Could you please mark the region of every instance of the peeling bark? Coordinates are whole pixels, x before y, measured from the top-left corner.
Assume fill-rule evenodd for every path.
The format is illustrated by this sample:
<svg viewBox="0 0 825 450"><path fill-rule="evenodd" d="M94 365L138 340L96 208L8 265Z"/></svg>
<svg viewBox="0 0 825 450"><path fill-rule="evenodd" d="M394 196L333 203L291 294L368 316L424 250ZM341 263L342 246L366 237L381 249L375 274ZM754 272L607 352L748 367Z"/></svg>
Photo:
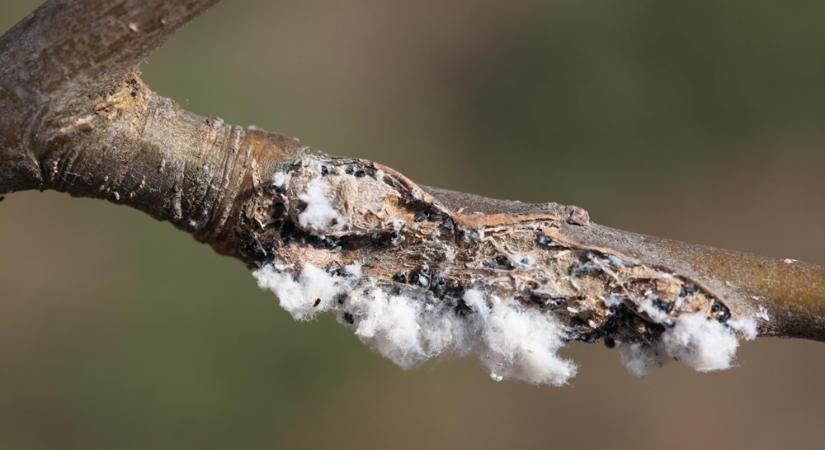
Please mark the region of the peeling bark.
<svg viewBox="0 0 825 450"><path fill-rule="evenodd" d="M552 203L526 204L420 186L394 170L374 162L328 156L284 135L229 125L216 118L201 117L152 92L139 78L138 65L163 39L216 1L50 0L0 38L0 195L30 189L54 190L131 206L171 224L254 269L276 260L296 268L306 263L335 272L358 260L366 275L391 290L408 290L462 310L462 292L477 288L553 315L567 326L569 340L651 342L662 332L662 320L687 313L701 313L724 324L745 317L757 317L759 334L825 340L825 268L805 263L772 259L624 232L593 223L584 209ZM322 198L328 206L312 204Z"/></svg>

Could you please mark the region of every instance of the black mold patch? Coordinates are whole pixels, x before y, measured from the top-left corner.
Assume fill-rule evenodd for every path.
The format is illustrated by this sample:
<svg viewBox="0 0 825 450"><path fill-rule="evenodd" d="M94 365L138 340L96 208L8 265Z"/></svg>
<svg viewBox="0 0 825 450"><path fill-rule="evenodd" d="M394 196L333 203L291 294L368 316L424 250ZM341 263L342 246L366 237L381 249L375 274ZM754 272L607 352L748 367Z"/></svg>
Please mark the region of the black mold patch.
<svg viewBox="0 0 825 450"><path fill-rule="evenodd" d="M695 293L698 291L698 288L692 283L687 282L683 284L680 294L680 297L686 297Z"/></svg>
<svg viewBox="0 0 825 450"><path fill-rule="evenodd" d="M425 288L429 288L431 279L430 268L425 262L410 276L410 283L418 285Z"/></svg>
<svg viewBox="0 0 825 450"><path fill-rule="evenodd" d="M404 272L398 272L393 275L393 280L397 282L406 284L408 282L408 278L406 273Z"/></svg>
<svg viewBox="0 0 825 450"><path fill-rule="evenodd" d="M455 224L454 220L450 217L446 217L448 218L445 218L442 224L442 228L446 231L451 234L455 233Z"/></svg>
<svg viewBox="0 0 825 450"><path fill-rule="evenodd" d="M338 294L335 299L335 300L339 305L343 305L348 297L347 294L343 293L342 294Z"/></svg>
<svg viewBox="0 0 825 450"><path fill-rule="evenodd" d="M659 298L654 298L651 302L653 306L662 311L668 314L672 312L674 305L673 303L667 302Z"/></svg>
<svg viewBox="0 0 825 450"><path fill-rule="evenodd" d="M426 221L431 222L438 222L444 220L444 215L436 207L431 204L426 203L422 202L415 202L414 207L417 210L414 216L414 222L422 222Z"/></svg>
<svg viewBox="0 0 825 450"><path fill-rule="evenodd" d="M447 298L460 299L463 297L465 290L463 286L458 282L454 280L447 279L440 275L432 275L429 289L436 298Z"/></svg>
<svg viewBox="0 0 825 450"><path fill-rule="evenodd" d="M607 344L607 337L615 341L634 341L651 342L664 332L666 326L645 321L624 305L619 305L614 312L600 327L593 329L582 319L577 317L571 318L571 326L566 339L573 341L581 341L589 343L593 343L604 338Z"/></svg>
<svg viewBox="0 0 825 450"><path fill-rule="evenodd" d="M466 303L463 299L459 299L453 308L455 313L460 317L464 317L472 313L473 311Z"/></svg>
<svg viewBox="0 0 825 450"><path fill-rule="evenodd" d="M731 313L727 306L716 300L714 300L711 307L711 315L719 321L723 323L728 321L731 317Z"/></svg>
<svg viewBox="0 0 825 450"><path fill-rule="evenodd" d="M499 268L506 270L513 270L515 267L511 260L508 256L504 255L499 255L495 257L495 262Z"/></svg>
<svg viewBox="0 0 825 450"><path fill-rule="evenodd" d="M614 348L616 346L616 342L614 338L608 336L606 337L605 337L603 342L604 342L605 347L609 348L610 349Z"/></svg>

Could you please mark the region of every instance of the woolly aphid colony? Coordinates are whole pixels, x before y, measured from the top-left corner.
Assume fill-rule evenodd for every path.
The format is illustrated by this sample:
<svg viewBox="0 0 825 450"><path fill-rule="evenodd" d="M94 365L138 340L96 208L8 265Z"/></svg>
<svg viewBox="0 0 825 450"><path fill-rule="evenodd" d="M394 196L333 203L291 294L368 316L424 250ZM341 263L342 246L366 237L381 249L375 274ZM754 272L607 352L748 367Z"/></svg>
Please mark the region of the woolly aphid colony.
<svg viewBox="0 0 825 450"><path fill-rule="evenodd" d="M360 266L348 266L345 274L333 275L306 263L297 278L280 266L270 264L254 273L260 287L272 290L278 297L282 307L299 320L310 320L317 312L336 311L339 321L353 325L356 336L403 368L410 368L427 359L443 354L467 355L476 354L489 369L494 379L514 378L536 383L563 384L576 373L576 366L571 362L560 358L557 353L564 343L563 329L554 318L533 310L520 309L511 302L496 298L487 298L479 289L465 292L464 300L471 311L462 316L451 308L437 306L420 299L391 294L360 277ZM336 302L337 297L348 292L346 311Z"/></svg>
<svg viewBox="0 0 825 450"><path fill-rule="evenodd" d="M501 298L480 288L468 288L462 293L463 307L459 309L411 290L390 289L387 284L363 275L360 264L354 263L336 271L328 271L308 263L296 268L276 259L253 272L259 287L273 291L282 307L298 320L309 320L322 312L333 312L341 323L351 327L359 339L403 368L409 368L437 355L477 356L494 380L515 379L537 384L563 385L576 374L576 365L558 354L567 341L568 329L550 312L528 307L513 298ZM673 317L660 311L646 299L637 304L638 311L665 328L653 344L621 343L619 349L621 360L632 374L642 376L667 361L675 359L698 371L704 372L731 368L740 338L753 339L756 335L756 321L750 318L722 322L710 319L700 313L687 313ZM306 205L297 219L302 228L322 234L331 226L341 227L347 221L332 202L327 181L316 178L307 183L299 198ZM282 188L290 182L290 174L278 173L272 183ZM517 264L531 264L531 257L516 259ZM617 299L609 297L602 300L607 308Z"/></svg>

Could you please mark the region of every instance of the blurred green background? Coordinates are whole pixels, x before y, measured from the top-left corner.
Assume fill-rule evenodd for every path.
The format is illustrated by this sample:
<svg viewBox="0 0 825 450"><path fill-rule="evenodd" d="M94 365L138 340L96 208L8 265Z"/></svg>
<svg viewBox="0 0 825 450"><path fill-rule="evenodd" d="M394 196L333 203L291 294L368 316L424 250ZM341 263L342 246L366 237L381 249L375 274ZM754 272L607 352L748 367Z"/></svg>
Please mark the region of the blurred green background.
<svg viewBox="0 0 825 450"><path fill-rule="evenodd" d="M365 157L393 166L421 183L528 201L551 200L585 206L597 222L640 232L825 264L825 25L825 2L796 0L640 1L443 0L439 1L224 1L179 33L143 67L148 84L197 112L302 137L303 142L334 154ZM610 349L575 344L564 352L581 363L580 375L566 388L534 387L518 383L494 383L473 360L439 360L406 373L374 354L328 317L313 323L294 323L269 293L259 291L247 270L170 227L124 207L57 194L32 192L10 195L0 206L0 449L383 449L696 448L813 449L825 442L825 343L769 339L743 345L735 370L701 376L674 363L645 379L631 378ZM5 30L37 6L37 0L4 0L0 6L0 29Z"/></svg>

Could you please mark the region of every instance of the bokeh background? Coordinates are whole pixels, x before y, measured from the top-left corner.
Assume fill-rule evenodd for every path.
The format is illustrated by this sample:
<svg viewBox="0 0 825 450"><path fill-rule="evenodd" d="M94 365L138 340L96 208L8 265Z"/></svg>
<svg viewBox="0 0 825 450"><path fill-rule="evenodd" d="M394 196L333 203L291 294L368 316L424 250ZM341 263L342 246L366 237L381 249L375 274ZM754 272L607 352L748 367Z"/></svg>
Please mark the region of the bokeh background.
<svg viewBox="0 0 825 450"><path fill-rule="evenodd" d="M825 263L825 25L825 2L797 0L639 1L403 0L290 1L236 0L222 2L178 34L143 67L148 84L194 111L289 134L330 153L374 159L393 166L421 183L528 201L551 200L585 206L597 222L636 231L780 257ZM36 192L10 195L0 208L0 449L503 449L821 448L825 438L825 344L769 338L743 345L735 370L701 376L674 363L644 379L634 379L621 366L615 352L596 345L573 345L564 352L580 362L580 375L566 388L535 387L518 383L494 383L473 360L439 360L405 372L370 351L330 318L295 324L268 293L259 291L247 270L170 227L137 212L102 202ZM36 7L39 0L2 0L0 29L6 29Z"/></svg>

